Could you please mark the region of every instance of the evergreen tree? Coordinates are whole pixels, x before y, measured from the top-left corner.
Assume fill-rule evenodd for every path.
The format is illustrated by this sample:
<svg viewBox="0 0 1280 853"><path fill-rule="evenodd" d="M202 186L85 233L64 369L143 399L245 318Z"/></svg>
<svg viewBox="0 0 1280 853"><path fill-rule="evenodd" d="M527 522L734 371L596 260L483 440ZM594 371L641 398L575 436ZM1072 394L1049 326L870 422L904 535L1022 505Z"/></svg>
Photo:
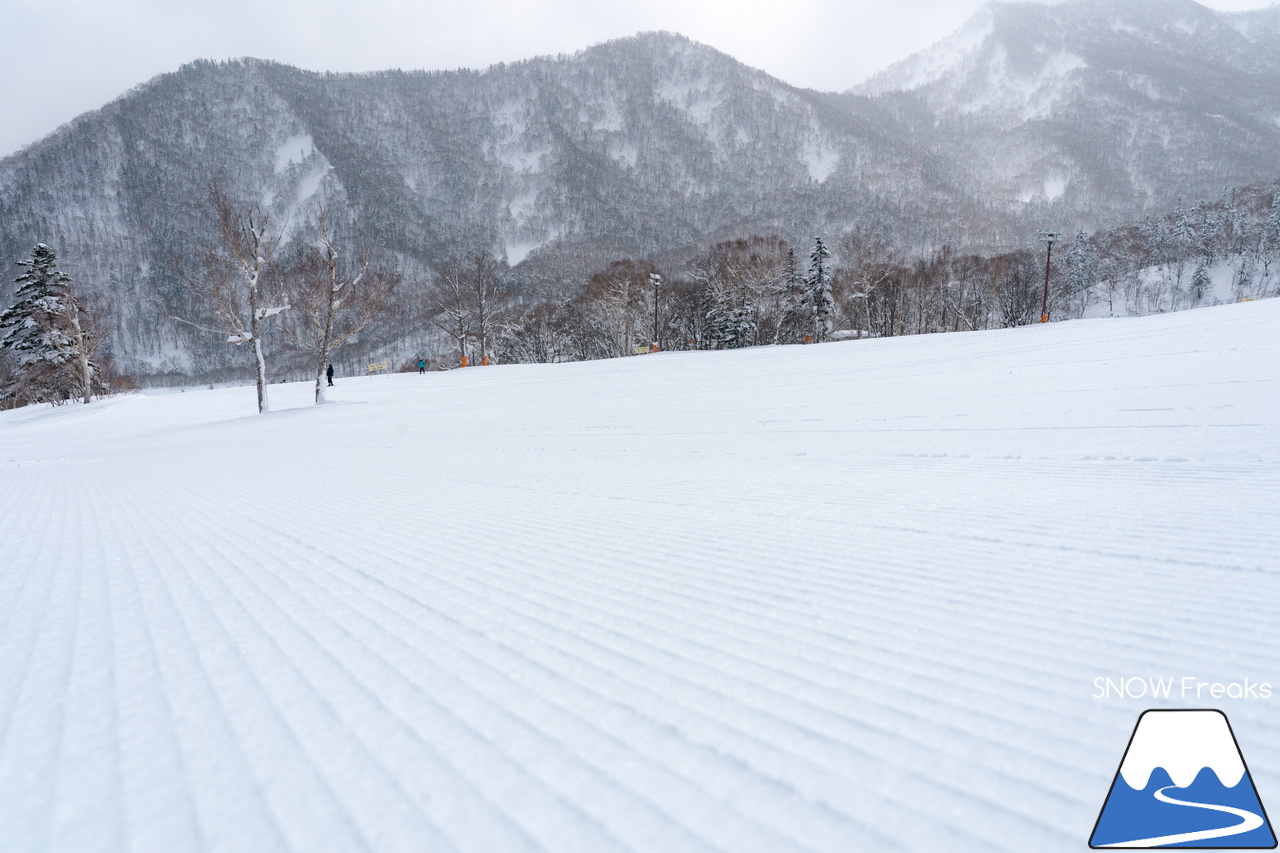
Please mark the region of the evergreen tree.
<svg viewBox="0 0 1280 853"><path fill-rule="evenodd" d="M1237 191L1234 186L1226 191L1222 211L1214 233L1209 236L1220 236L1224 238L1223 253L1230 255L1241 255L1245 253L1247 234L1247 220L1237 201ZM1207 254L1211 265L1217 259L1211 249ZM1203 241L1212 247L1212 240Z"/></svg>
<svg viewBox="0 0 1280 853"><path fill-rule="evenodd" d="M1201 255L1192 277L1191 284L1191 294L1195 301L1201 301L1209 291L1211 284L1211 280L1208 271L1208 259L1205 255Z"/></svg>
<svg viewBox="0 0 1280 853"><path fill-rule="evenodd" d="M788 247L783 264L782 279L785 288L798 290L802 280L798 261L795 255L795 251L793 247ZM1280 194L1276 197L1280 201Z"/></svg>
<svg viewBox="0 0 1280 853"><path fill-rule="evenodd" d="M1273 197L1272 204L1266 226L1266 231L1269 243L1273 245L1280 245L1280 193L1276 193Z"/></svg>
<svg viewBox="0 0 1280 853"><path fill-rule="evenodd" d="M1226 202L1227 208L1219 216L1209 205L1201 205L1194 229L1196 244L1196 251L1205 258L1208 266L1212 266L1217 260L1219 248L1228 254L1234 251L1233 242L1238 236L1238 229L1241 224L1239 212L1234 203L1234 190Z"/></svg>
<svg viewBox="0 0 1280 853"><path fill-rule="evenodd" d="M30 260L15 262L27 270L15 279L16 288L13 305L0 315L0 347L13 355L17 368L4 391L5 397L21 399L25 402L60 402L80 395L87 404L92 396L97 369L92 359L96 343L89 319L72 288L70 277L58 270L56 253L42 242L35 246Z"/></svg>
<svg viewBox="0 0 1280 853"><path fill-rule="evenodd" d="M1269 284L1273 268L1280 259L1280 193L1275 193L1273 199L1269 215L1263 230L1263 236L1259 253L1262 270L1260 290L1264 293Z"/></svg>
<svg viewBox="0 0 1280 853"><path fill-rule="evenodd" d="M1195 243L1197 235L1193 220L1184 207L1181 197L1179 197L1174 215L1172 238L1179 259L1186 257Z"/></svg>
<svg viewBox="0 0 1280 853"><path fill-rule="evenodd" d="M1168 237L1163 219L1152 219L1148 217L1143 219L1139 226L1140 243L1142 250L1145 254L1147 264L1156 265L1163 263L1165 259Z"/></svg>
<svg viewBox="0 0 1280 853"><path fill-rule="evenodd" d="M800 341L809 325L803 314L805 283L794 248L788 247L784 260L776 293L780 306L780 318L775 334L774 343L787 343Z"/></svg>
<svg viewBox="0 0 1280 853"><path fill-rule="evenodd" d="M706 331L709 338L716 343L716 348L730 349L751 346L754 340L757 324L754 307L750 304L733 305L721 300L715 299L713 294L713 301L706 318Z"/></svg>
<svg viewBox="0 0 1280 853"><path fill-rule="evenodd" d="M834 301L831 291L830 272L826 263L830 254L820 237L815 237L815 244L810 256L810 265L808 275L805 281L805 294L803 303L812 310L814 337L817 342L823 342L832 329L832 320L834 313Z"/></svg>
<svg viewBox="0 0 1280 853"><path fill-rule="evenodd" d="M1098 261L1096 254L1086 238L1083 230L1079 230L1066 253L1066 287L1068 300L1078 297L1081 301L1081 311L1084 307L1084 299L1089 289L1098 279L1097 271Z"/></svg>

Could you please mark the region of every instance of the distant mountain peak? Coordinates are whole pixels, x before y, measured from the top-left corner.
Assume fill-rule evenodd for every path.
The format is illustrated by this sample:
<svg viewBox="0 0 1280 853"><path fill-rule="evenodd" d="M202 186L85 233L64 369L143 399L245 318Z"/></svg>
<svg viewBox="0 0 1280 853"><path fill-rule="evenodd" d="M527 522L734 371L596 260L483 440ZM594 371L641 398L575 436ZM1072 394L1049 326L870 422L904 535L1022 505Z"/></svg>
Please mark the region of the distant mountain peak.
<svg viewBox="0 0 1280 853"><path fill-rule="evenodd" d="M1245 49L1243 34L1253 34L1255 41L1280 29L1280 7L1253 13L1219 13L1191 0L1074 0L1056 5L991 0L954 33L934 45L883 70L853 91L872 96L892 91L914 91L937 83L950 92L962 87L955 80L979 72L993 79L1007 71L1024 76L1064 66L1058 53L1076 57L1086 65L1138 46L1218 58ZM1256 66L1254 57L1234 57L1246 65ZM992 67L988 64L998 55L1007 67Z"/></svg>

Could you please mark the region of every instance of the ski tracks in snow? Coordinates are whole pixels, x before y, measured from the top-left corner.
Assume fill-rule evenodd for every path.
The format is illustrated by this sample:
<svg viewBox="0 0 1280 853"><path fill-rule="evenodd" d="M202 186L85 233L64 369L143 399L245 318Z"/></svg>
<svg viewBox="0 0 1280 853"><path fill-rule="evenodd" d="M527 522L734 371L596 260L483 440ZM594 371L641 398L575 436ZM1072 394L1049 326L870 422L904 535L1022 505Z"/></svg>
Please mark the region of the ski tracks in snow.
<svg viewBox="0 0 1280 853"><path fill-rule="evenodd" d="M0 576L0 833L8 850L623 851L1071 850L1082 844L1119 755L1100 729L1124 731L1139 708L1091 700L1095 676L1187 674L1218 681L1271 675L1280 652L1270 621L1278 600L1280 458L1275 397L1240 397L1232 356L1210 371L1178 337L1211 334L1179 317L1142 338L1066 339L1058 349L1016 332L906 341L408 377L340 385L339 394L371 404L277 411L265 419L165 416L161 442L125 437L97 452L90 435L59 464L4 467L4 569ZM1263 725L1252 707L1241 706L1236 726ZM1275 344L1256 343L1249 358L1275 358ZM1039 391L1031 367L1062 392ZM157 397L134 414L177 404Z"/></svg>

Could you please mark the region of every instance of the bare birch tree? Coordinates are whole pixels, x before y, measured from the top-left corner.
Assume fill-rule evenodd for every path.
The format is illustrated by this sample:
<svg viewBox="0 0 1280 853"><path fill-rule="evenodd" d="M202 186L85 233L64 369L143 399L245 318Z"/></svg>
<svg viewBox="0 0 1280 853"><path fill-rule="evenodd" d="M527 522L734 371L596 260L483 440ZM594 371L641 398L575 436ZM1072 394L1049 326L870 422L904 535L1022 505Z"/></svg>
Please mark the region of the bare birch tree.
<svg viewBox="0 0 1280 853"><path fill-rule="evenodd" d="M472 306L473 334L477 341L482 364L488 364L490 344L502 329L510 300L503 281L499 263L488 250L472 252L468 260L466 281Z"/></svg>
<svg viewBox="0 0 1280 853"><path fill-rule="evenodd" d="M317 214L318 242L302 252L287 278L286 290L292 310L286 331L294 348L315 356L315 403L325 403L325 373L332 354L379 318L389 303L400 278L392 269L378 263L378 250L362 236L340 249L331 206L325 202Z"/></svg>
<svg viewBox="0 0 1280 853"><path fill-rule="evenodd" d="M450 260L443 263L437 268L434 283L428 295L425 310L430 322L452 340L458 348L459 365L467 356L467 342L471 335L472 322L470 301L463 266L456 261Z"/></svg>
<svg viewBox="0 0 1280 853"><path fill-rule="evenodd" d="M426 312L431 323L450 337L458 347L460 361L467 356L467 341L474 340L478 346L480 363L487 364L492 345L506 326L512 299L503 279L503 265L487 250L476 250L462 259L449 259L437 267L435 283L427 299Z"/></svg>
<svg viewBox="0 0 1280 853"><path fill-rule="evenodd" d="M216 221L215 243L203 245L199 277L184 276L212 317L207 321L199 322L169 314L171 318L204 331L226 336L226 342L238 345L250 342L254 355L258 408L259 414L269 411L266 384L266 365L262 337L264 321L290 308L288 304L273 306L265 275L274 262L282 231L271 229L269 215L256 203L241 207L229 197L216 181L210 186L210 199Z"/></svg>

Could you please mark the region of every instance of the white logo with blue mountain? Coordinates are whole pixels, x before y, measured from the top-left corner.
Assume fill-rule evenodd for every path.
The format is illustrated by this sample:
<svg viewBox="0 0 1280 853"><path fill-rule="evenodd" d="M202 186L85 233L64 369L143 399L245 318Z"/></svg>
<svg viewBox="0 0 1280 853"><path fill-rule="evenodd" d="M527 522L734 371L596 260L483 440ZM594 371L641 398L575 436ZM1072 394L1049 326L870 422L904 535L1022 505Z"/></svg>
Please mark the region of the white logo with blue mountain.
<svg viewBox="0 0 1280 853"><path fill-rule="evenodd" d="M1090 848L1201 848L1274 849L1278 844L1226 716L1218 710L1149 710L1141 714L1090 839Z"/></svg>

